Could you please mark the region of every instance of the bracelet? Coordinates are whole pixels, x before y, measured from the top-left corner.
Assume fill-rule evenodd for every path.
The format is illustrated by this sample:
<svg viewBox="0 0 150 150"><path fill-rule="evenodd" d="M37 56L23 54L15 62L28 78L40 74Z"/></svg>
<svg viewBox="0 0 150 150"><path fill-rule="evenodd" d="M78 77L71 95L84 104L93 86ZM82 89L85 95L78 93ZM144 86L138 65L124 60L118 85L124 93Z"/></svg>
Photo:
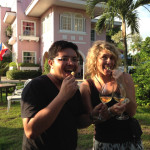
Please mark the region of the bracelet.
<svg viewBox="0 0 150 150"><path fill-rule="evenodd" d="M110 108L112 107L109 107L108 110L109 115L112 117L116 116L114 115L116 114L113 114Z"/></svg>

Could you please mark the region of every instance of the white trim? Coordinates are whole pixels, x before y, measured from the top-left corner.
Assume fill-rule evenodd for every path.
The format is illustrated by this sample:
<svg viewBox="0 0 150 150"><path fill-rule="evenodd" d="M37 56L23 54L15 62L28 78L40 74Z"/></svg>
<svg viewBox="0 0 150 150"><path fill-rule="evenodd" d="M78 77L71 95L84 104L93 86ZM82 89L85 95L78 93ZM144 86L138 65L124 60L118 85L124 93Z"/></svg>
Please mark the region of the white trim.
<svg viewBox="0 0 150 150"><path fill-rule="evenodd" d="M39 67L21 67L20 65L20 70L34 70L38 71L39 69Z"/></svg>
<svg viewBox="0 0 150 150"><path fill-rule="evenodd" d="M59 30L59 34L60 33L72 34L76 34L80 35L78 34L83 35L87 35L87 33L85 32L72 31L66 30Z"/></svg>
<svg viewBox="0 0 150 150"><path fill-rule="evenodd" d="M25 12L26 15L28 15L31 11L35 5L36 5L39 0L32 0L32 1L27 8Z"/></svg>
<svg viewBox="0 0 150 150"><path fill-rule="evenodd" d="M80 44L87 44L87 42L79 42L73 41L73 43Z"/></svg>
<svg viewBox="0 0 150 150"><path fill-rule="evenodd" d="M84 63L86 60L86 58L84 54L80 49L79 52L82 57Z"/></svg>
<svg viewBox="0 0 150 150"><path fill-rule="evenodd" d="M14 12L6 12L3 20L4 23L13 24L11 23L15 20L16 16L16 13Z"/></svg>
<svg viewBox="0 0 150 150"><path fill-rule="evenodd" d="M65 40L67 40L67 35L62 35L62 39Z"/></svg>
<svg viewBox="0 0 150 150"><path fill-rule="evenodd" d="M79 4L86 5L86 0L74 0L74 3L73 0L59 0L62 1L67 2L75 4Z"/></svg>
<svg viewBox="0 0 150 150"><path fill-rule="evenodd" d="M22 41L26 40L30 41L34 41L38 42L39 41L39 37L31 36L19 36L19 40Z"/></svg>
<svg viewBox="0 0 150 150"><path fill-rule="evenodd" d="M83 41L83 36L79 36L79 41Z"/></svg>
<svg viewBox="0 0 150 150"><path fill-rule="evenodd" d="M71 37L71 40L75 40L75 36L73 34Z"/></svg>
<svg viewBox="0 0 150 150"><path fill-rule="evenodd" d="M49 14L43 18L41 22L42 31L41 29L42 33L42 35L46 34L46 33L51 31L51 24L50 26L51 22L51 14ZM44 32L43 33L43 31L44 31Z"/></svg>

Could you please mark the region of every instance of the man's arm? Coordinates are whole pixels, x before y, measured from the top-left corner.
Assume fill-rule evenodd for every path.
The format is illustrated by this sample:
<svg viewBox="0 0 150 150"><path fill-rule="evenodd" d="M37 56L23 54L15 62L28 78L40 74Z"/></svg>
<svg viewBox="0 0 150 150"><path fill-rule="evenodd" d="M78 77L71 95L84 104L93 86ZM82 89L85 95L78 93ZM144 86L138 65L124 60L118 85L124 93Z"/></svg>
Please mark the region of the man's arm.
<svg viewBox="0 0 150 150"><path fill-rule="evenodd" d="M78 89L73 87L75 78L68 77L64 79L59 93L52 101L49 105L41 110L32 118L23 118L23 125L25 133L28 139L29 138L36 138L38 136L51 126L56 119L62 108L67 101L74 95L77 90Z"/></svg>

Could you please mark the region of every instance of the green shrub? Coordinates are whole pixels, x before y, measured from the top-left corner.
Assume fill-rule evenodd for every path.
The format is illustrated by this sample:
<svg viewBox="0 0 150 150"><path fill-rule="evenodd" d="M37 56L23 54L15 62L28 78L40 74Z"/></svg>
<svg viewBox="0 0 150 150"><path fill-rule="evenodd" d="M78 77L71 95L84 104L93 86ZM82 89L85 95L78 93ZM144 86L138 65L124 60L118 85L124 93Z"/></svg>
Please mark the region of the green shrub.
<svg viewBox="0 0 150 150"><path fill-rule="evenodd" d="M18 65L22 67L39 67L40 65L39 64L29 63L19 63Z"/></svg>
<svg viewBox="0 0 150 150"><path fill-rule="evenodd" d="M4 75L3 74L4 68L1 68L0 71L0 76Z"/></svg>
<svg viewBox="0 0 150 150"><path fill-rule="evenodd" d="M43 74L48 74L50 70L50 67L48 63L48 59L46 59L44 65L44 70Z"/></svg>
<svg viewBox="0 0 150 150"><path fill-rule="evenodd" d="M150 81L150 62L146 62L145 64L142 64L136 68L136 72L132 75L134 82L136 86L135 85L136 93L136 99L138 104L141 105L150 105L150 83L149 85Z"/></svg>
<svg viewBox="0 0 150 150"><path fill-rule="evenodd" d="M150 81L150 37L148 37L145 39L146 40L142 42L140 52L138 53L134 56L137 60L137 64L135 73L132 74L133 79L136 86L136 99L138 104L141 105L150 105L150 83L149 85Z"/></svg>
<svg viewBox="0 0 150 150"><path fill-rule="evenodd" d="M17 67L17 66L16 62L11 62L10 64L9 62L9 67Z"/></svg>
<svg viewBox="0 0 150 150"><path fill-rule="evenodd" d="M1 66L0 72L0 76L6 76L6 72L8 71L9 67L9 63L5 62L7 63L3 63Z"/></svg>
<svg viewBox="0 0 150 150"><path fill-rule="evenodd" d="M6 72L6 76L8 79L15 80L25 79L34 78L41 75L42 74L41 71L31 70L11 70Z"/></svg>

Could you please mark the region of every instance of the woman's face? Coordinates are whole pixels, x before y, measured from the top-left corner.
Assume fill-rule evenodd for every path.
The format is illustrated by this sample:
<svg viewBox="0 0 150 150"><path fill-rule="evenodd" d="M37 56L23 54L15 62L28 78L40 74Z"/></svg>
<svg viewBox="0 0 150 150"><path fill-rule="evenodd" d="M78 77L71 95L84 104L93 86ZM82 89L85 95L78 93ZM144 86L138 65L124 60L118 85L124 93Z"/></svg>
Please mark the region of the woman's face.
<svg viewBox="0 0 150 150"><path fill-rule="evenodd" d="M97 69L101 75L103 75L108 76L112 74L112 70L114 69L115 64L116 60L115 62L115 56L111 53L109 53L111 52L107 50L104 50L100 51L100 52L97 58Z"/></svg>

